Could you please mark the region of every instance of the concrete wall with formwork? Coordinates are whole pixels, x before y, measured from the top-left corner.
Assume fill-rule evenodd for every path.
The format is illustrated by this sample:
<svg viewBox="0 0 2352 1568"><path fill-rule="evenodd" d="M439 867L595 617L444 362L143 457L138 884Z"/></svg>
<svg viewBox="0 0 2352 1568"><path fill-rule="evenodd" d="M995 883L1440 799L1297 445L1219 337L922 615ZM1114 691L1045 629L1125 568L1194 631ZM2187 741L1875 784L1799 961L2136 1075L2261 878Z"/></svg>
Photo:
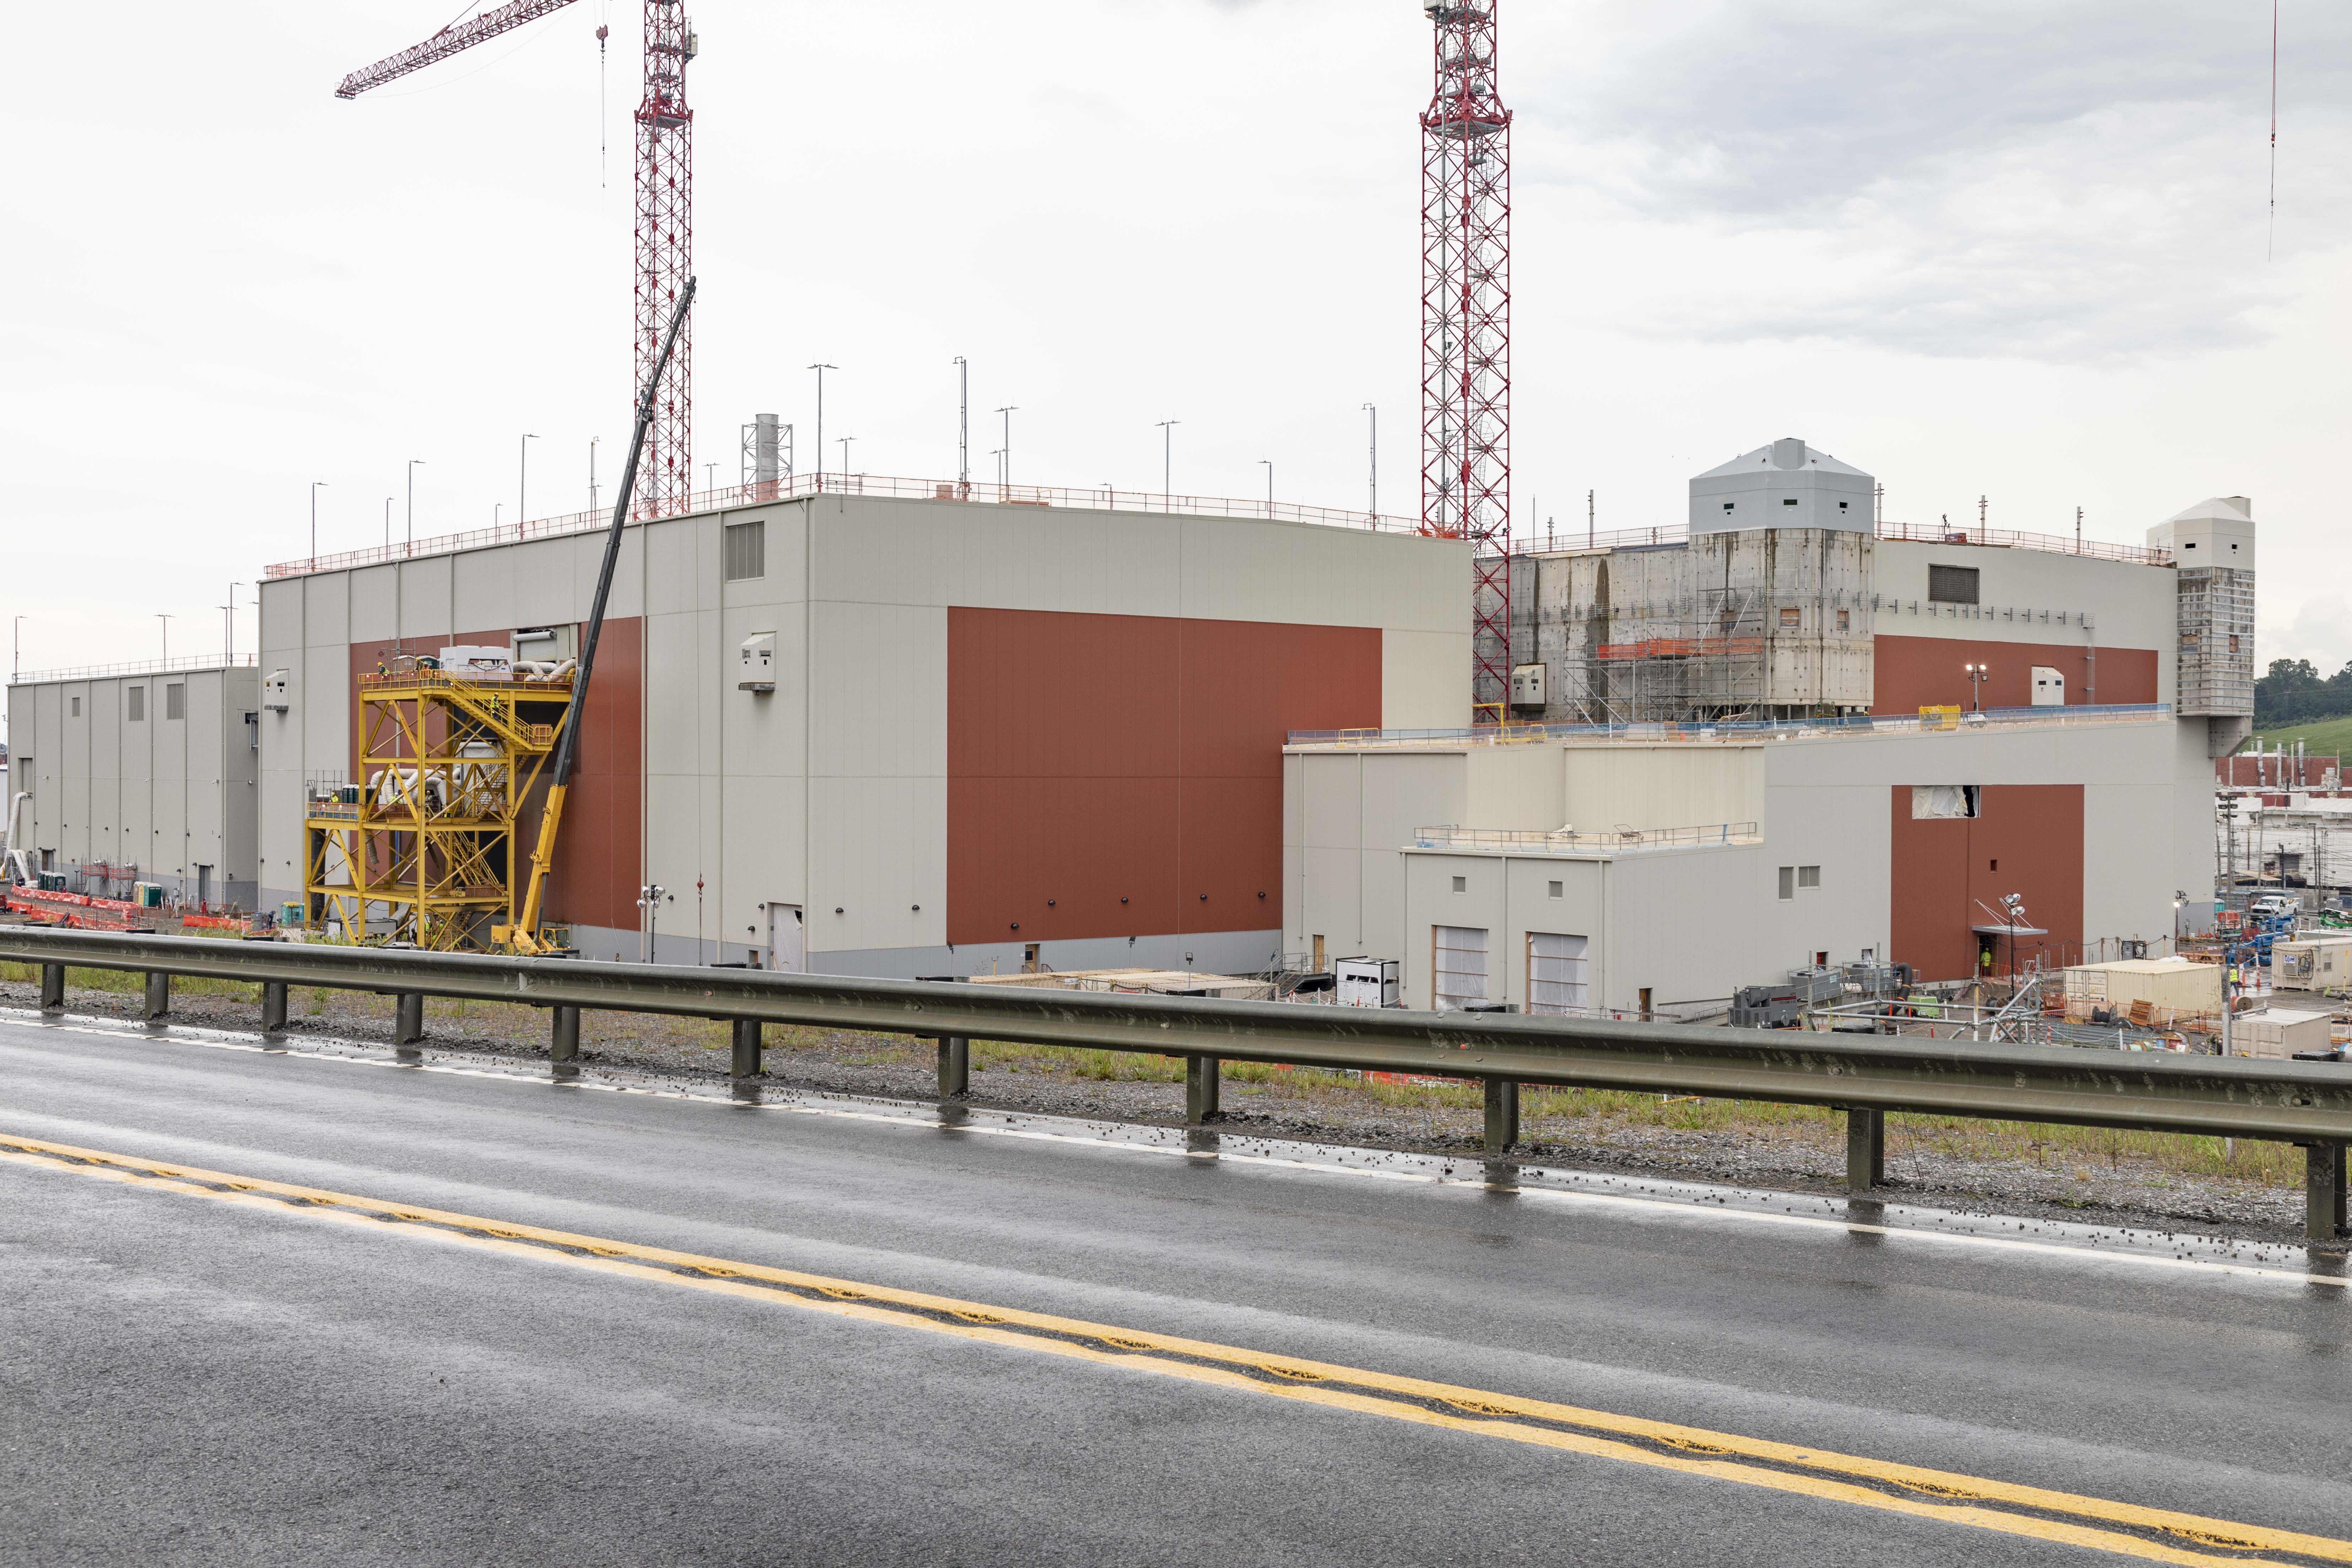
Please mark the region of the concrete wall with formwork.
<svg viewBox="0 0 2352 1568"><path fill-rule="evenodd" d="M137 879L159 883L176 899L253 909L257 900L257 757L248 717L257 709L257 672L249 667L133 668L127 673L29 675L9 688L8 738L11 787L30 793L20 825L25 847L52 868L79 879L88 868L136 868Z"/></svg>
<svg viewBox="0 0 2352 1568"><path fill-rule="evenodd" d="M1247 972L1269 967L1284 924L1283 743L1290 729L1463 725L1469 717L1468 550L1460 542L1304 523L833 493L630 526L583 730L586 832L569 815L550 907L591 957L637 956L636 889L662 888L651 944L661 960L777 962L796 946L809 967L840 973L938 974L1017 971L1034 942L1056 969L1139 963ZM500 643L530 627L575 640L593 590L603 535L584 533L274 580L263 591L263 667L289 670L289 710L264 722L265 858L276 886L298 885L305 778L350 769L351 682L395 637L425 652L446 641ZM743 689L740 649L752 637L773 639L772 690Z"/></svg>

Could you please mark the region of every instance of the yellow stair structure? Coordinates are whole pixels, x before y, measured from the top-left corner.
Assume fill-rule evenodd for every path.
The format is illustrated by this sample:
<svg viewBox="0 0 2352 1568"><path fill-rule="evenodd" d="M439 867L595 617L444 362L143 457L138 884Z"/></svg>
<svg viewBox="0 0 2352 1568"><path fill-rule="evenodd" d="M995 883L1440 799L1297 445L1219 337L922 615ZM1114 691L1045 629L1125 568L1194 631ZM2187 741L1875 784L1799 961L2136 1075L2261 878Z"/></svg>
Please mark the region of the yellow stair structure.
<svg viewBox="0 0 2352 1568"><path fill-rule="evenodd" d="M358 679L360 742L355 782L316 790L306 812L305 923L308 931L344 941L404 942L430 950L488 950L493 927L514 922L520 816L551 753L573 694L571 677L538 681L466 678L403 658L390 669Z"/></svg>

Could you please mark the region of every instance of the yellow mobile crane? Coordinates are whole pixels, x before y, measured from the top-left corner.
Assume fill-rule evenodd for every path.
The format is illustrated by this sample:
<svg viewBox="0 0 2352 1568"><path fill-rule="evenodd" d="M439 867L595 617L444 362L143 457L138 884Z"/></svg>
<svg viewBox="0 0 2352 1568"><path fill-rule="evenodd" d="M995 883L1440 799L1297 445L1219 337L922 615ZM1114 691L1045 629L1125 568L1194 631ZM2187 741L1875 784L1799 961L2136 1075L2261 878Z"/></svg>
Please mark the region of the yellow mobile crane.
<svg viewBox="0 0 2352 1568"><path fill-rule="evenodd" d="M519 918L511 928L493 928L493 941L520 954L538 955L559 951L546 937L541 922L545 884L552 864L570 777L577 753L579 731L585 715L585 699L646 437L654 416L656 395L696 291L697 282L690 277L680 292L656 363L638 404L632 444L625 463L589 618L583 637L577 671L562 726L532 856L528 890Z"/></svg>

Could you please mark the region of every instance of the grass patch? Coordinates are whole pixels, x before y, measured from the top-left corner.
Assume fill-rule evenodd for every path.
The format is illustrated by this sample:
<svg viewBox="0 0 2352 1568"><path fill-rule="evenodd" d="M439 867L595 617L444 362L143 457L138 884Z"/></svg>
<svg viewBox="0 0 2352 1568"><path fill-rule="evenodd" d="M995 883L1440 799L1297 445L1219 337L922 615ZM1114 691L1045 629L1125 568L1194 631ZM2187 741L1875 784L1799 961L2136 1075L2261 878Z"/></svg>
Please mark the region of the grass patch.
<svg viewBox="0 0 2352 1568"><path fill-rule="evenodd" d="M2285 742L2290 747L2297 741L2303 742L2308 755L2352 756L2352 716L2341 716L2257 731L2242 749L2249 749L2257 743L2271 747Z"/></svg>

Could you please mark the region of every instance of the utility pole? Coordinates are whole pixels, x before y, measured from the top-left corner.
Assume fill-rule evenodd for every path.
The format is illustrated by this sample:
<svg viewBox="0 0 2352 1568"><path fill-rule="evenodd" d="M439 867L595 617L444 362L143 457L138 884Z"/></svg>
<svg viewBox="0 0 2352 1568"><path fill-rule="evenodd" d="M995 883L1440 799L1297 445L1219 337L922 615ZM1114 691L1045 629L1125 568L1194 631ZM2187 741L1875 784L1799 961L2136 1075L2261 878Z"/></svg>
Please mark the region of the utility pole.
<svg viewBox="0 0 2352 1568"><path fill-rule="evenodd" d="M953 362L959 369L960 395L958 459L958 498L964 500L970 499L969 443L969 405L968 362L964 356L957 355Z"/></svg>
<svg viewBox="0 0 2352 1568"><path fill-rule="evenodd" d="M598 510L598 486L596 473L596 461L599 437L592 437L589 463L588 490L589 498L589 511L593 513Z"/></svg>
<svg viewBox="0 0 2352 1568"><path fill-rule="evenodd" d="M1596 517L1595 490L1588 489L1588 550L1595 547L1596 531Z"/></svg>
<svg viewBox="0 0 2352 1568"><path fill-rule="evenodd" d="M1980 493L1979 503L1979 527L1980 532L1987 526L1988 519L1989 497Z"/></svg>
<svg viewBox="0 0 2352 1568"><path fill-rule="evenodd" d="M1018 405L1006 405L997 410L1003 417L1003 459L1001 484L1009 485L1010 425L1010 414L1017 409Z"/></svg>
<svg viewBox="0 0 2352 1568"><path fill-rule="evenodd" d="M1163 433L1163 510L1172 510L1172 427L1181 421L1169 419L1158 423Z"/></svg>
<svg viewBox="0 0 2352 1568"><path fill-rule="evenodd" d="M229 584L228 601L223 607L225 614L225 663L234 665L234 620L236 602L235 589L242 584L233 581Z"/></svg>
<svg viewBox="0 0 2352 1568"><path fill-rule="evenodd" d="M2082 529L2084 510L2079 506L2075 509L2074 552L2078 556L2081 552Z"/></svg>
<svg viewBox="0 0 2352 1568"><path fill-rule="evenodd" d="M12 685L21 671L21 624L26 616L18 615L12 619Z"/></svg>
<svg viewBox="0 0 2352 1568"><path fill-rule="evenodd" d="M405 553L413 554L414 536L414 468L424 463L422 459L409 459L407 469L406 539Z"/></svg>
<svg viewBox="0 0 2352 1568"><path fill-rule="evenodd" d="M535 434L526 433L521 436L520 446L518 513L518 537L521 537L521 530L528 521L527 499L527 474L528 441L538 438Z"/></svg>
<svg viewBox="0 0 2352 1568"><path fill-rule="evenodd" d="M168 620L174 617L171 613L158 613L156 616L162 624L161 627L163 653L163 663L167 668L169 660L168 648Z"/></svg>
<svg viewBox="0 0 2352 1568"><path fill-rule="evenodd" d="M807 367L816 372L817 379L816 406L817 410L816 432L819 466L817 476L817 488L822 489L822 450L824 443L823 429L824 378L824 372L840 368L828 363L819 363Z"/></svg>
<svg viewBox="0 0 2352 1568"><path fill-rule="evenodd" d="M1266 468L1267 494L1267 515L1270 521L1274 515L1274 465L1270 459L1260 459L1260 464Z"/></svg>
<svg viewBox="0 0 2352 1568"><path fill-rule="evenodd" d="M325 485L326 481L312 481L310 489L310 559L311 569L316 570L317 553L317 541L316 490Z"/></svg>
<svg viewBox="0 0 2352 1568"><path fill-rule="evenodd" d="M1370 485L1368 511L1376 523L1379 516L1377 500L1378 463L1377 409L1373 404L1367 402L1361 405L1370 416Z"/></svg>
<svg viewBox="0 0 2352 1568"><path fill-rule="evenodd" d="M388 553L389 542L389 512L395 498L388 497L384 499L383 537L384 549Z"/></svg>

